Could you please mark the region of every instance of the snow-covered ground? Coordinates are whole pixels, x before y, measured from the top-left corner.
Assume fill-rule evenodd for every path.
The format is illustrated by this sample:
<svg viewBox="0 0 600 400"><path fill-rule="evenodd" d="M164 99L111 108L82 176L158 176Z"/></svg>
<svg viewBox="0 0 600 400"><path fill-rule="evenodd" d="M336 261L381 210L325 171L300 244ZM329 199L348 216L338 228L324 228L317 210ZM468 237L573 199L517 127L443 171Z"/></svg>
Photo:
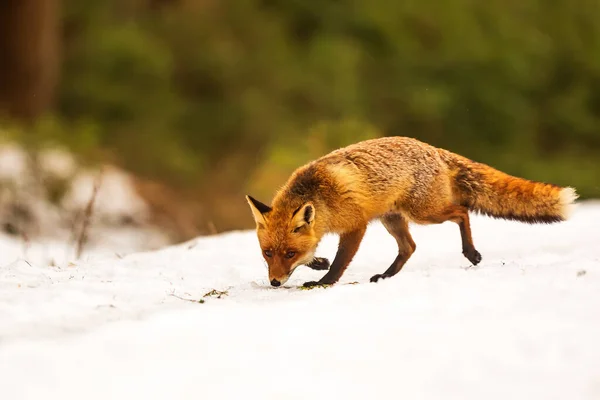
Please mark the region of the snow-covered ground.
<svg viewBox="0 0 600 400"><path fill-rule="evenodd" d="M355 259L338 285L323 289L299 290L302 281L318 279L323 272L299 268L284 288L269 288L254 232L234 232L200 239L158 251L117 256L110 251L88 253L83 260L50 266L35 262L35 243L29 260L23 259L19 242L0 239L0 399L12 399L279 399L600 399L600 203L580 205L570 221L559 225L527 225L476 217L472 219L474 241L484 260L473 268L461 254L459 230L455 224L411 228L418 250L398 276L375 284L368 282L371 275L384 271L395 256L395 242L378 223L371 226ZM329 235L317 254L333 258L338 239ZM220 297L203 295L212 290L228 292Z"/></svg>
<svg viewBox="0 0 600 400"><path fill-rule="evenodd" d="M120 253L134 251L145 251L160 248L172 242L166 233L152 223L152 213L150 207L137 191L133 175L112 165L103 165L102 172L95 168L86 168L79 164L72 154L61 148L45 148L37 153L38 162L35 167L30 156L24 148L14 143L3 143L0 131L0 232L12 232L14 238L0 241L0 259L13 259L15 252L33 262L45 263L62 262L75 254L75 242L79 235L83 214L93 197L93 208L86 233L87 240L84 251ZM31 249L21 243L26 236L28 241L36 242ZM96 196L94 189L98 182L99 186Z"/></svg>

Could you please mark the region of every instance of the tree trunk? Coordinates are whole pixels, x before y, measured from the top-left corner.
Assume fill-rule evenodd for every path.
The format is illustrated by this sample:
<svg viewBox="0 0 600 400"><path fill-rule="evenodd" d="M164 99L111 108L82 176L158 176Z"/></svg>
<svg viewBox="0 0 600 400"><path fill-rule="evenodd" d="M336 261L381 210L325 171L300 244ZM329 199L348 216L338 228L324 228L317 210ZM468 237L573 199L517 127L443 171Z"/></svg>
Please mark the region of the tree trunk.
<svg viewBox="0 0 600 400"><path fill-rule="evenodd" d="M0 115L4 115L24 121L31 121L52 106L59 78L60 58L60 0L0 0Z"/></svg>

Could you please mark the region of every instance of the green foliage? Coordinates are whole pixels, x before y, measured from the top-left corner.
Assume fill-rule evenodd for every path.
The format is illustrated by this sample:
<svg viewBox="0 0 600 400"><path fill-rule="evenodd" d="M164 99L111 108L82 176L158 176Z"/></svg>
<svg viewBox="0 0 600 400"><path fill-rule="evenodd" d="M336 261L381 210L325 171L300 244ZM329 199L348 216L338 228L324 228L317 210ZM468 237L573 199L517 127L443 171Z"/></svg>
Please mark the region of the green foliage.
<svg viewBox="0 0 600 400"><path fill-rule="evenodd" d="M383 135L376 128L362 121L350 118L337 121L324 121L316 124L304 132L279 138L272 141L263 161L249 180L245 190L253 193L259 197L267 199L273 195L273 189L281 184L298 166L317 158L337 148L345 146L357 141L375 138Z"/></svg>
<svg viewBox="0 0 600 400"><path fill-rule="evenodd" d="M237 195L249 187L270 194L294 167L335 147L378 135L409 135L523 176L576 186L584 196L600 196L596 171L600 171L600 23L600 2L587 0L555 0L551 6L540 0L524 2L457 0L438 1L260 0L164 2L166 7L148 7L144 0L66 0L65 5L65 59L57 115L70 134L65 135L48 120L38 128L80 149L99 147L133 172L185 186L229 185Z"/></svg>

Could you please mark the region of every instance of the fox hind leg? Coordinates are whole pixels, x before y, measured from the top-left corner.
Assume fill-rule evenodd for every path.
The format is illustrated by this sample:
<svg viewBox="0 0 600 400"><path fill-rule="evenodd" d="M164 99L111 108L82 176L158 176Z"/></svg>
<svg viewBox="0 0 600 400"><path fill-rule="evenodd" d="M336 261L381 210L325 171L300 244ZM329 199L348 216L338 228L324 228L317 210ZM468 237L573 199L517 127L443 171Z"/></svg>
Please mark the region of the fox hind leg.
<svg viewBox="0 0 600 400"><path fill-rule="evenodd" d="M481 255L475 248L473 242L471 233L470 222L468 213L465 213L463 219L458 222L459 228L460 229L463 252L463 254L473 265L477 265L482 259Z"/></svg>
<svg viewBox="0 0 600 400"><path fill-rule="evenodd" d="M389 278L397 274L415 251L416 249L416 245L409 232L407 220L400 214L390 214L381 218L381 222L390 234L396 239L398 246L398 255L387 270L383 273L374 275L370 280L372 282L376 282L380 279Z"/></svg>
<svg viewBox="0 0 600 400"><path fill-rule="evenodd" d="M450 205L434 215L430 215L425 218L428 222L435 223L442 223L446 221L456 222L459 227L461 236L462 248L462 253L473 265L477 265L482 259L481 254L475 249L472 237L469 216L467 208L459 205Z"/></svg>

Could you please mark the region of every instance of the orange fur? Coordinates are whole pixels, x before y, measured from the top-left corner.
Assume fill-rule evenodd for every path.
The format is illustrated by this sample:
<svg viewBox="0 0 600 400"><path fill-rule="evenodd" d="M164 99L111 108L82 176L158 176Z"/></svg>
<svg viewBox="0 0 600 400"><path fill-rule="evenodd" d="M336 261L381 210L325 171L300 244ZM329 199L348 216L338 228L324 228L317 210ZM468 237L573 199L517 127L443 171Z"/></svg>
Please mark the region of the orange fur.
<svg viewBox="0 0 600 400"><path fill-rule="evenodd" d="M256 222L258 239L269 268L269 280L276 286L285 283L296 267L302 265L324 267L323 259L317 263L313 253L322 237L329 232L340 235L340 243L336 255L327 272L319 282L308 282L304 285L329 284L337 282L357 251L370 221L379 219L398 243L398 256L386 271L371 278L372 281L393 276L400 270L416 249L408 230L408 223L435 224L451 221L459 225L464 256L475 264L481 262L481 256L474 247L469 220L469 211L478 212L494 217L533 223L551 223L565 220L577 196L574 189L514 177L485 165L409 137L386 137L359 142L334 151L297 169L275 196L270 207L249 196L247 198Z"/></svg>
<svg viewBox="0 0 600 400"><path fill-rule="evenodd" d="M567 220L570 211L570 207L577 196L573 188L564 188L551 184L532 181L522 178L512 176L481 163L474 162L464 157L442 150L443 157L451 167L455 188L455 195L463 205L467 206L471 211L478 212L492 217L535 223L549 223Z"/></svg>

